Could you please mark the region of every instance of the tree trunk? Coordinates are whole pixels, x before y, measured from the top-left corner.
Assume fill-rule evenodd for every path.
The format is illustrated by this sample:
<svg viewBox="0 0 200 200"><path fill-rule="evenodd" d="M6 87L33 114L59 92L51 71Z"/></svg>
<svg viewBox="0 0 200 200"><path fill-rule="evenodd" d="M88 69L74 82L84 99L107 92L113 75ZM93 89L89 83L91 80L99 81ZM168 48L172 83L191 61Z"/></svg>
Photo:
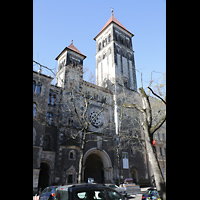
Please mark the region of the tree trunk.
<svg viewBox="0 0 200 200"><path fill-rule="evenodd" d="M142 97L143 103L143 108L142 112L144 117L143 128L144 131L146 148L150 163L151 167L153 171L156 185L157 190L159 193L162 200L166 200L166 189L164 181L161 170L160 169L159 164L154 153L152 146L153 134L164 122L166 118L166 115L164 115L161 119L159 123L155 126L157 128L152 127L151 128L152 122L152 112L150 102L148 97L145 92L143 88L139 88L140 93ZM152 128L155 130L151 131Z"/></svg>
<svg viewBox="0 0 200 200"><path fill-rule="evenodd" d="M85 145L86 134L86 130L84 130L81 141L81 149L80 153L79 166L78 181L78 183L81 183L82 181L82 174L83 160L83 156Z"/></svg>
<svg viewBox="0 0 200 200"><path fill-rule="evenodd" d="M83 155L83 150L81 149L79 163L79 168L78 179L78 183L81 183L82 181L82 169Z"/></svg>
<svg viewBox="0 0 200 200"><path fill-rule="evenodd" d="M157 190L159 193L160 197L164 200L166 200L166 196L165 185L164 180L162 176L162 172L160 171L159 164L153 151L151 140L151 138L149 136L149 128L146 121L145 121L143 125L144 132L145 138L146 148L150 163L151 167L153 171L156 185Z"/></svg>

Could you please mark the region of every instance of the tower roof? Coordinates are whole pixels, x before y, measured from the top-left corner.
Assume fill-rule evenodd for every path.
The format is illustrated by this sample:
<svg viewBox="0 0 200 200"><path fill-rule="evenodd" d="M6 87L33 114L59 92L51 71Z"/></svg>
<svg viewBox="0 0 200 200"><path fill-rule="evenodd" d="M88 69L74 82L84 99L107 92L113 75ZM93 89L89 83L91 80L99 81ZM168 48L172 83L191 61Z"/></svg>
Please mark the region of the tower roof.
<svg viewBox="0 0 200 200"><path fill-rule="evenodd" d="M70 45L68 47L64 47L66 48L54 59L57 60L58 60L61 55L64 51L69 49L83 56L85 60L86 56L79 51L73 44L73 40L72 40Z"/></svg>
<svg viewBox="0 0 200 200"><path fill-rule="evenodd" d="M112 14L110 18L101 30L98 34L94 39L95 41L96 39L103 30L107 28L105 27L109 27L107 26L110 25L112 22L116 24L125 30L133 36L135 35L133 34L126 29L114 16L113 13L113 9L112 12L111 10Z"/></svg>

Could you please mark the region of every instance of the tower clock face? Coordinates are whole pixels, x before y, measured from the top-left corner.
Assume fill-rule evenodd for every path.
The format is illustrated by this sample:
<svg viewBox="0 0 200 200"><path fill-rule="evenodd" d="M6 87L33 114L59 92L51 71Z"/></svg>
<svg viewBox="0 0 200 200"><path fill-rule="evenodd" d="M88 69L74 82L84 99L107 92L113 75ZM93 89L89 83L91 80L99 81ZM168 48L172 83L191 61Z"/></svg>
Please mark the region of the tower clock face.
<svg viewBox="0 0 200 200"><path fill-rule="evenodd" d="M90 117L90 121L92 121L92 125L97 128L98 128L103 125L103 116L101 112L98 116L99 111L92 111L90 114L89 119Z"/></svg>

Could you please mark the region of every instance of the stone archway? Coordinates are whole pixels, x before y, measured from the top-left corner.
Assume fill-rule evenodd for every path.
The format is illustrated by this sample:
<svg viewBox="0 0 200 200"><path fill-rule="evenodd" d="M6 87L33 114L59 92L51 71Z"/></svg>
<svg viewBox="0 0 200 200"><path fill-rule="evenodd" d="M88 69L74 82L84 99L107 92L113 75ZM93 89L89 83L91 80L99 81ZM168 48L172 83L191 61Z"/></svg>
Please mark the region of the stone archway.
<svg viewBox="0 0 200 200"><path fill-rule="evenodd" d="M113 170L111 161L109 155L103 150L99 150L96 148L91 148L93 149L89 149L85 154L83 158L83 171L82 176L83 174L82 181L83 179L86 183L88 179L89 178L95 178L94 181L96 182L103 183L101 182L107 183L112 182L113 178ZM94 176L92 177L88 177L90 176Z"/></svg>
<svg viewBox="0 0 200 200"><path fill-rule="evenodd" d="M104 170L103 163L100 157L96 154L91 154L86 158L85 165L84 178L84 182L87 182L88 180L88 178L94 178L94 182L97 183L104 183Z"/></svg>
<svg viewBox="0 0 200 200"><path fill-rule="evenodd" d="M47 163L43 162L42 162L40 166L39 179L38 185L38 189L42 191L42 190L48 186L49 186L49 181L50 175L49 177L50 171L50 167Z"/></svg>

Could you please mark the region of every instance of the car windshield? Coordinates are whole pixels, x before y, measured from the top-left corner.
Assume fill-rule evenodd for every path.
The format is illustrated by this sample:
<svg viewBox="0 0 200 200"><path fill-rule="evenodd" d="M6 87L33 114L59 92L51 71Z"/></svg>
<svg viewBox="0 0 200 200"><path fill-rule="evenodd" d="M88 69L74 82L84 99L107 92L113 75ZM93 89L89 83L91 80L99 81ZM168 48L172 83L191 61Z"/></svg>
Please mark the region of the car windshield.
<svg viewBox="0 0 200 200"><path fill-rule="evenodd" d="M113 188L118 188L118 186L113 184L109 185L107 185L108 187Z"/></svg>
<svg viewBox="0 0 200 200"><path fill-rule="evenodd" d="M87 200L91 200L95 199L104 200L106 199L106 196L104 190L89 190L85 191L78 191L76 194L76 199L79 200L84 200L82 199Z"/></svg>
<svg viewBox="0 0 200 200"><path fill-rule="evenodd" d="M146 194L150 194L156 196L158 195L157 190L147 190Z"/></svg>

